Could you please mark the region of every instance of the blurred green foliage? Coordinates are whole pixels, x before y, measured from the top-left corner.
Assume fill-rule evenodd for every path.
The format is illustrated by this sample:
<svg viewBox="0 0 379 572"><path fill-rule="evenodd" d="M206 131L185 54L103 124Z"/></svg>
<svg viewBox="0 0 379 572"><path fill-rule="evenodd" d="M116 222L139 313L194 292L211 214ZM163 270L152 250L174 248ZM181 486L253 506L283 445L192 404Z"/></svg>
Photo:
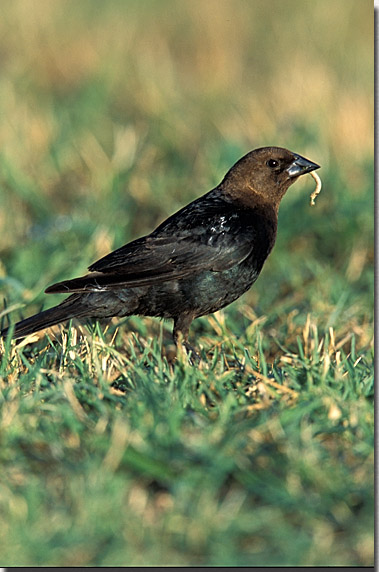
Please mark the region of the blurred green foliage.
<svg viewBox="0 0 379 572"><path fill-rule="evenodd" d="M204 357L198 370L179 359L172 367L160 353L170 354L169 325L135 317L125 321L116 334L114 323L104 335L98 327L81 338L71 332L50 342L45 336L30 346L5 344L0 367L1 402L0 552L3 566L26 565L373 565L373 369L374 161L373 157L374 67L373 5L367 0L206 0L107 0L54 1L16 0L3 5L0 23L0 286L13 320L62 299L42 295L48 283L82 274L91 262L129 240L149 231L168 215L217 184L233 163L250 149L266 145L285 146L319 163L323 189L313 209L308 206L313 179L305 178L290 189L281 206L277 244L253 290L220 314L196 320L190 333Z"/></svg>

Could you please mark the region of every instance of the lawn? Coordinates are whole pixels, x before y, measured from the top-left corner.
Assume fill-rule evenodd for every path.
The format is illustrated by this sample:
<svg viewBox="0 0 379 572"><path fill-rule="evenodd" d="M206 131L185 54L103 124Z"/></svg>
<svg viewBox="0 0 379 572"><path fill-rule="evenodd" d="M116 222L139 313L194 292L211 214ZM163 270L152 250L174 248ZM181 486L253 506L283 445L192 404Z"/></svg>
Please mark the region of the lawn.
<svg viewBox="0 0 379 572"><path fill-rule="evenodd" d="M374 393L373 298L374 293L373 4L367 0L249 0L107 0L14 1L3 5L0 23L0 254L1 319L4 326L64 299L43 294L46 285L83 274L90 263L126 242L150 231L167 216L216 185L236 160L253 148L269 145L285 146L320 164L323 189L313 208L308 203L315 181L305 176L289 190L281 205L277 242L255 286L225 310L194 321L189 337L203 358L194 368L182 354L174 362L170 323L143 317L54 328L22 341L2 340L0 352L0 566L372 566L373 558L374 482Z"/></svg>

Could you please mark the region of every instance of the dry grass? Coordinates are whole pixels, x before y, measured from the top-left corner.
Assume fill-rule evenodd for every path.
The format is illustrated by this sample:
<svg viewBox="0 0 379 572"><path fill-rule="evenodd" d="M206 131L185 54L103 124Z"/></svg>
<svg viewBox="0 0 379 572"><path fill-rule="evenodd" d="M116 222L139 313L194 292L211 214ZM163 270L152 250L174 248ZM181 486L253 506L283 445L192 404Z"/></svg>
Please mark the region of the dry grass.
<svg viewBox="0 0 379 572"><path fill-rule="evenodd" d="M0 22L0 146L0 283L6 304L0 316L5 323L59 299L42 295L46 284L81 274L92 261L132 238L151 230L159 221L218 182L234 161L253 147L282 144L320 163L323 190L312 210L308 198L314 183L308 178L292 187L281 208L277 244L256 285L245 297L222 312L195 321L191 334L204 359L198 368L190 367L183 358L171 365L172 345L168 324L136 317L89 330L56 328L18 344L4 342L0 367L0 422L2 474L0 478L0 550L4 565L82 566L123 565L219 565L242 566L373 565L373 84L373 9L369 0L318 0L303 3L293 0L201 0L179 1L16 0L3 6Z"/></svg>

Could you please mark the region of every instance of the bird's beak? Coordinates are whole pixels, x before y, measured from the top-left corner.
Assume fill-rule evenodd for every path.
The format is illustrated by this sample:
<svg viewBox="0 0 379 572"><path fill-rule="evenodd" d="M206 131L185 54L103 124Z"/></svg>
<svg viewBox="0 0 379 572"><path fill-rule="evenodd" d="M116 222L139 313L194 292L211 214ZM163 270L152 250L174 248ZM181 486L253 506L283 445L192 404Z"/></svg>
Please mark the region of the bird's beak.
<svg viewBox="0 0 379 572"><path fill-rule="evenodd" d="M317 164L299 155L294 155L294 160L286 170L288 174L291 178L299 176L310 172L321 167Z"/></svg>

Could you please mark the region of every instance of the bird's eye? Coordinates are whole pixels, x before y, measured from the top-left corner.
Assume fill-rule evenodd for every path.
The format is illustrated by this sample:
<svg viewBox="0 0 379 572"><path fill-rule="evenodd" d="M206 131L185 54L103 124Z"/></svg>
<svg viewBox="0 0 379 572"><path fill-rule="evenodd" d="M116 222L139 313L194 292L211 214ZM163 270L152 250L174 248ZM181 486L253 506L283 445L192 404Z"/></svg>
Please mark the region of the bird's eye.
<svg viewBox="0 0 379 572"><path fill-rule="evenodd" d="M269 168L274 169L278 167L279 167L279 162L273 159L269 159L266 163Z"/></svg>

